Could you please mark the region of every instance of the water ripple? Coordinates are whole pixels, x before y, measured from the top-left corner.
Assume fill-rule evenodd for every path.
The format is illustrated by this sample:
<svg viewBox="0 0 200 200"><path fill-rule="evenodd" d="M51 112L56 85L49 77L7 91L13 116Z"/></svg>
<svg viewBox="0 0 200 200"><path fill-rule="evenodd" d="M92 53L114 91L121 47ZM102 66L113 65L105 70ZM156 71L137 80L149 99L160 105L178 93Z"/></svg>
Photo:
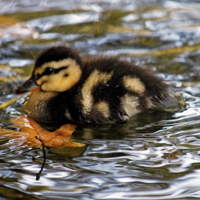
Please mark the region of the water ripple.
<svg viewBox="0 0 200 200"><path fill-rule="evenodd" d="M200 109L200 89L199 84L200 70L200 22L199 18L200 6L199 1L173 1L163 0L159 1L101 0L85 1L81 0L59 1L48 0L31 2L26 0L17 1L3 0L0 4L1 9L0 24L0 104L4 103L15 98L14 88L30 75L35 58L44 48L60 44L75 47L80 51L81 56L99 55L116 55L139 66L151 69L169 85L171 91L175 93L181 104L176 110L171 109L164 111L149 111L136 116L127 123L101 127L80 127L74 134L73 139L86 144L86 148L77 155L60 154L52 148L46 150L46 161L40 179L36 181L44 160L41 149L32 149L15 139L9 139L0 134L0 184L3 189L0 192L1 198L25 199L104 199L200 199L199 177L200 173ZM21 106L29 96L21 96L13 103L7 105L0 110L0 124L1 128L14 130L10 118L19 116L22 112Z"/></svg>

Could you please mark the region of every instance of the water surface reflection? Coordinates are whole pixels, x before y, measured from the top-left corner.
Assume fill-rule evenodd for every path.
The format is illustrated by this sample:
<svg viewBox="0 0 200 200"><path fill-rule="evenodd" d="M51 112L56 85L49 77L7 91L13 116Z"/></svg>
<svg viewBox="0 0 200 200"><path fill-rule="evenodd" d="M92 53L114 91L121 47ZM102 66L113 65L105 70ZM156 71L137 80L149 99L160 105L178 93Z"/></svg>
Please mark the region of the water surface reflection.
<svg viewBox="0 0 200 200"><path fill-rule="evenodd" d="M72 1L54 1L50 0L42 1L8 1L2 0L0 4L0 101L1 105L0 116L0 124L2 129L13 129L10 119L19 116L22 112L22 105L28 97L28 94L15 98L14 88L30 75L35 58L41 50L56 44L69 45L78 49L83 57L97 54L108 55L117 55L142 67L147 66L165 80L180 101L184 102L178 110L173 110L142 113L125 124L108 126L79 126L74 133L72 140L86 144L85 148L79 149L67 148L62 151L53 147L46 149L46 160L40 179L36 182L36 177L40 170L44 160L42 150L29 147L15 139L9 139L0 133L0 196L5 199L124 199L200 199L200 193L200 149L200 126L199 105L200 89L199 85L200 75L199 68L200 58L200 22L199 18L200 6L199 1L170 1L166 0L116 1L101 0L85 1L80 0Z"/></svg>

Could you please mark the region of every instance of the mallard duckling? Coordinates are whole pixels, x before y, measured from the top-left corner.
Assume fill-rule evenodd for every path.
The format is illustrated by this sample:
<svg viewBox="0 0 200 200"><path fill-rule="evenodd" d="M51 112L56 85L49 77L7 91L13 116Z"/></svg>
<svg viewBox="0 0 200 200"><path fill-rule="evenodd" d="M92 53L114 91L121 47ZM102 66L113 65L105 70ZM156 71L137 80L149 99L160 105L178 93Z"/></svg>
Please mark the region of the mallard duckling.
<svg viewBox="0 0 200 200"><path fill-rule="evenodd" d="M166 84L160 79L147 70L143 69L128 62L123 61L116 57L93 57L84 62L76 51L70 48L62 46L58 46L47 49L37 59L31 77L23 84L16 89L15 94L33 91L25 107L25 109L31 117L38 121L47 122L58 122L63 123L72 121L79 123L113 123L124 122L133 116L148 109L173 107L178 105L177 99L169 92Z"/></svg>

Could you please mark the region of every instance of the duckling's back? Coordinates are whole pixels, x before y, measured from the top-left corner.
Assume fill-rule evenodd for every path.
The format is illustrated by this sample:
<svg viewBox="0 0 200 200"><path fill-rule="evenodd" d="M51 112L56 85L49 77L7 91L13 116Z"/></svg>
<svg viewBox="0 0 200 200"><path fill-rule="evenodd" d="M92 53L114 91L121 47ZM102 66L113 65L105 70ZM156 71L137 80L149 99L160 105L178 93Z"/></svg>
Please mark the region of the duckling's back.
<svg viewBox="0 0 200 200"><path fill-rule="evenodd" d="M159 78L146 69L141 68L125 61L122 61L115 57L103 57L95 58L95 57L85 62L81 78L78 84L69 92L72 99L67 101L70 105L67 116L73 120L85 123L109 123L122 122L127 120L131 117L140 112L153 108L165 108L177 106L179 101L169 92L166 84Z"/></svg>

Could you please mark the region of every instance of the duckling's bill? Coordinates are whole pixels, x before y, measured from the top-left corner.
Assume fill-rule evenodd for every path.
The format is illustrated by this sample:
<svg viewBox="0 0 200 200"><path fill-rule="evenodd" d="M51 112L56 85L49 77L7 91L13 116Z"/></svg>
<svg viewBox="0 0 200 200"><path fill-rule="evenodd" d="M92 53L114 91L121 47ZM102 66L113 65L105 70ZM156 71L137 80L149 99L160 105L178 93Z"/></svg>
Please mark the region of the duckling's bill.
<svg viewBox="0 0 200 200"><path fill-rule="evenodd" d="M21 85L15 90L15 94L21 94L29 91L40 90L41 88L36 82L35 77L30 77L28 80Z"/></svg>

